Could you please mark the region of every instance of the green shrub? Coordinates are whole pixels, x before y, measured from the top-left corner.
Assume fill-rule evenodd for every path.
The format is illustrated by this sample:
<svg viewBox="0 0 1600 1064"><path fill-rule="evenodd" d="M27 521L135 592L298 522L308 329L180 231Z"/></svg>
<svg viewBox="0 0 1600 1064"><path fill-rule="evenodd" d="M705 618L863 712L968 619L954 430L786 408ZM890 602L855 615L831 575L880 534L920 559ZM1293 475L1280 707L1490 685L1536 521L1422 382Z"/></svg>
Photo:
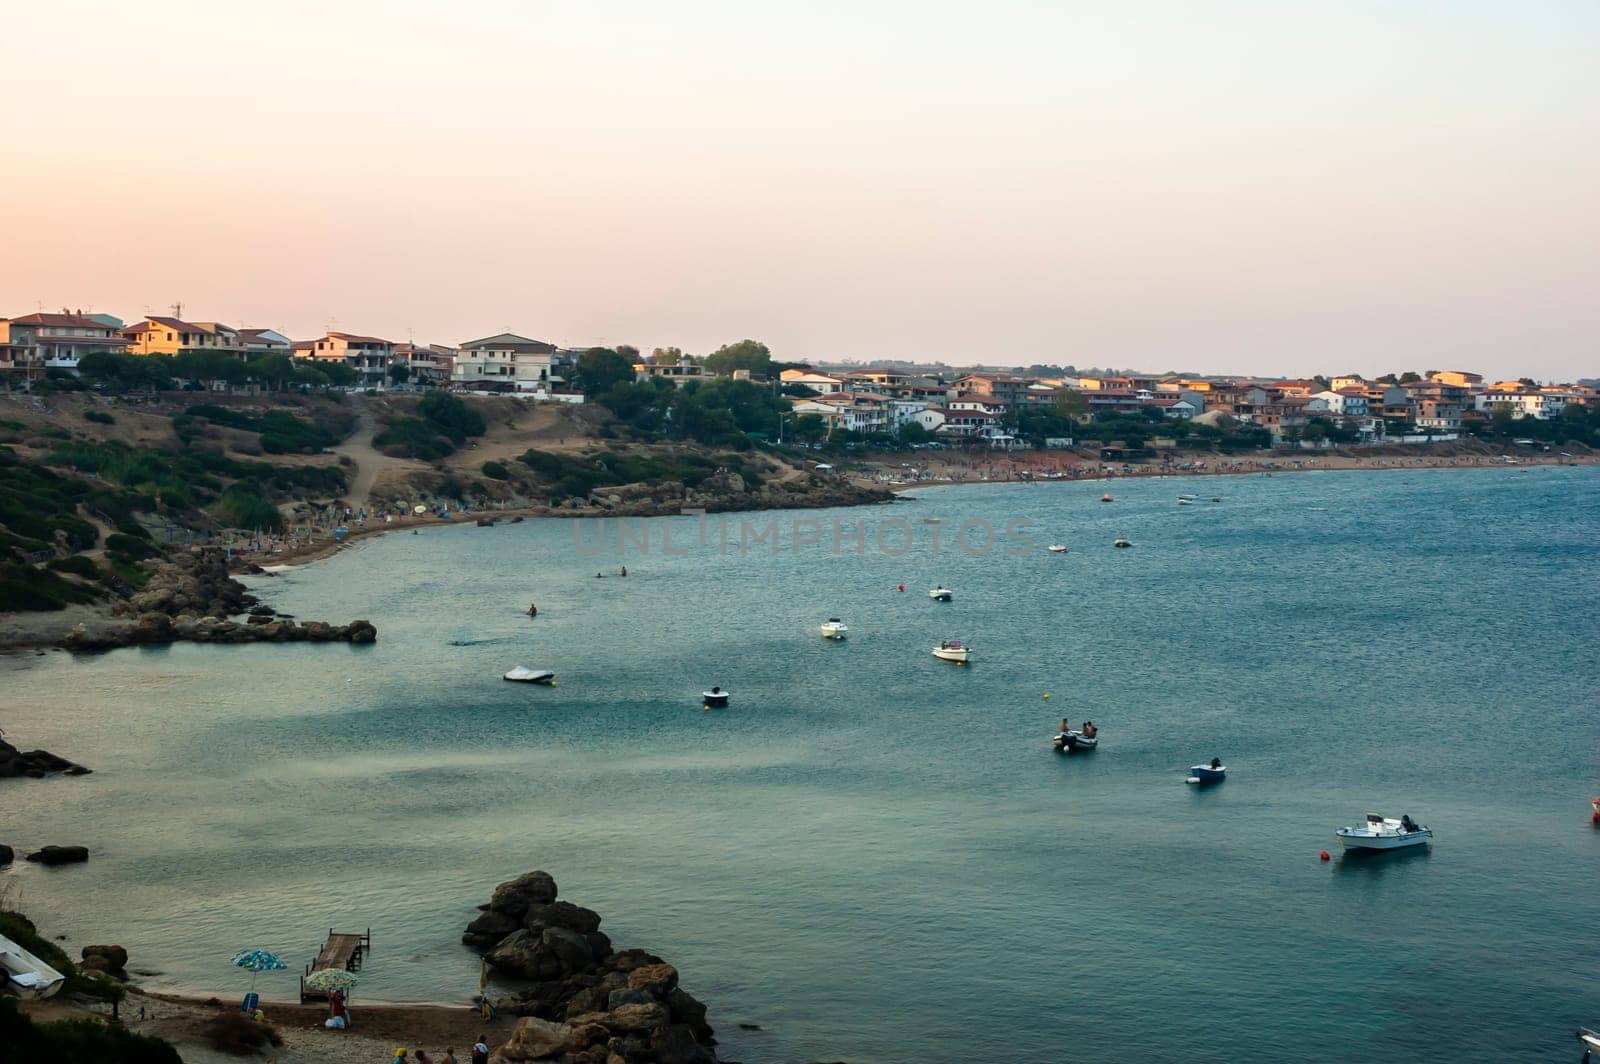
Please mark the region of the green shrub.
<svg viewBox="0 0 1600 1064"><path fill-rule="evenodd" d="M237 484L225 490L211 510L218 521L226 527L241 529L278 530L282 528L282 517L276 506L249 486Z"/></svg>
<svg viewBox="0 0 1600 1064"><path fill-rule="evenodd" d="M0 563L0 612L51 611L59 610L70 604L93 602L99 597L95 592L65 580L47 569L23 563Z"/></svg>
<svg viewBox="0 0 1600 1064"><path fill-rule="evenodd" d="M97 579L103 574L98 566L89 558L81 554L52 560L47 563L47 568L59 572L65 572L91 579Z"/></svg>
<svg viewBox="0 0 1600 1064"><path fill-rule="evenodd" d="M374 437L374 445L391 450L404 456L430 461L441 459L454 452L454 445L431 422L411 417L398 417L391 421L385 430Z"/></svg>
<svg viewBox="0 0 1600 1064"><path fill-rule="evenodd" d="M121 533L113 533L107 537L106 546L108 550L117 552L135 560L140 560L158 555L160 551L150 544L147 540Z"/></svg>
<svg viewBox="0 0 1600 1064"><path fill-rule="evenodd" d="M108 425L115 424L115 420L114 416L108 413L97 410L90 410L85 412L84 416L86 420L97 423Z"/></svg>
<svg viewBox="0 0 1600 1064"><path fill-rule="evenodd" d="M219 1012L201 1025L200 1033L210 1047L225 1054L236 1056L254 1056L260 1049L282 1046L283 1040L277 1029L268 1024L257 1021L236 1010L229 1009Z"/></svg>
<svg viewBox="0 0 1600 1064"><path fill-rule="evenodd" d="M482 436L486 430L486 424L481 414L470 408L457 396L444 392L434 391L425 396L418 407L421 417L435 426L459 446L469 437Z"/></svg>
<svg viewBox="0 0 1600 1064"><path fill-rule="evenodd" d="M485 476L498 480L505 480L509 479L509 471L506 466L499 462L495 461L487 461L483 464L482 471Z"/></svg>

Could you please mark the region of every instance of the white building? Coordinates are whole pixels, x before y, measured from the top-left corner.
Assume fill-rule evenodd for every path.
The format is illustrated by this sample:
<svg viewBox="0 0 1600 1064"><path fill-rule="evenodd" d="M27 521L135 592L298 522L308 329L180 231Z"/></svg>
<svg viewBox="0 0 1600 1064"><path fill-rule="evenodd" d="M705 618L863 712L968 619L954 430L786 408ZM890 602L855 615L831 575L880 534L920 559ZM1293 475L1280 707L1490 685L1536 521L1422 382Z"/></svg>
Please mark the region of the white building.
<svg viewBox="0 0 1600 1064"><path fill-rule="evenodd" d="M1332 389L1315 393L1311 398L1322 400L1329 412L1344 417L1365 418L1369 412L1369 404L1366 395L1355 386L1341 389Z"/></svg>
<svg viewBox="0 0 1600 1064"><path fill-rule="evenodd" d="M796 384L804 386L824 395L845 390L845 382L839 377L804 370L788 369L782 371L780 375L781 384L785 385Z"/></svg>
<svg viewBox="0 0 1600 1064"><path fill-rule="evenodd" d="M553 372L554 345L513 334L504 333L462 344L456 353L450 382L461 389L548 393L559 380Z"/></svg>
<svg viewBox="0 0 1600 1064"><path fill-rule="evenodd" d="M1561 415L1572 396L1566 393L1554 393L1530 390L1515 392L1486 392L1475 397L1478 409L1493 413L1507 410L1514 419L1531 418L1542 420L1549 420Z"/></svg>

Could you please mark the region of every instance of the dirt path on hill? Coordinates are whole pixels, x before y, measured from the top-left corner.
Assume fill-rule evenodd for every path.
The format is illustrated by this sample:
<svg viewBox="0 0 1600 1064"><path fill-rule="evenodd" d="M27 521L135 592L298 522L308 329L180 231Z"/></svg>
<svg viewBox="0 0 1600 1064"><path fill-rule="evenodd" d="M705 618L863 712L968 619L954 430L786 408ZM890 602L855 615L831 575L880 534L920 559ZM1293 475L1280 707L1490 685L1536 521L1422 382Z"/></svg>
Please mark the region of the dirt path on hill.
<svg viewBox="0 0 1600 1064"><path fill-rule="evenodd" d="M351 397L357 418L357 429L346 441L331 448L335 454L350 458L356 465L344 495L347 504L353 507L368 507L373 486L380 475L391 470L415 471L426 468L423 464L411 460L392 457L378 452L372 443L378 427L365 398Z"/></svg>

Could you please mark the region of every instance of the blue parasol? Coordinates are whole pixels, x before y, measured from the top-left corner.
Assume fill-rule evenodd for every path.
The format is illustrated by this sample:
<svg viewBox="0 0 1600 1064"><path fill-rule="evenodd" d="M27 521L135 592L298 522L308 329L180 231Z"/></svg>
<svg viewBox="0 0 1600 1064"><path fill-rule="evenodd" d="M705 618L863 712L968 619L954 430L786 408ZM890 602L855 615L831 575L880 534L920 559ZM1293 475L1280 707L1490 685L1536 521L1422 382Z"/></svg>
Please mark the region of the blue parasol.
<svg viewBox="0 0 1600 1064"><path fill-rule="evenodd" d="M235 967L250 970L252 974L251 990L254 991L256 977L260 972L286 969L287 965L274 953L261 949L250 949L241 951L235 955L230 963Z"/></svg>

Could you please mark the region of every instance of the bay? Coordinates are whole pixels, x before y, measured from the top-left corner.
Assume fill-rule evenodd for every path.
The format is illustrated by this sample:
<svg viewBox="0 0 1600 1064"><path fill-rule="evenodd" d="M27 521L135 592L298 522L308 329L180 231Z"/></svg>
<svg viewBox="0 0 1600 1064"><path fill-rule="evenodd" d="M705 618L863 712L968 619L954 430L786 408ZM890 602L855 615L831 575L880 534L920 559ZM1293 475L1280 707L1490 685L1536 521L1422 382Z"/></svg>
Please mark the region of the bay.
<svg viewBox="0 0 1600 1064"><path fill-rule="evenodd" d="M1571 1028L1600 1020L1591 882L1600 836L1587 822L1596 780L1600 469L1547 468L1246 476L926 489L891 507L600 522L539 521L382 536L305 569L250 581L271 604L303 618L374 621L375 646L190 646L13 660L0 671L4 725L13 740L90 764L94 775L0 787L0 842L89 844L89 866L49 870L19 863L0 878L55 933L123 944L163 987L224 995L244 989L226 959L248 945L308 961L328 928L374 930L364 998L465 1001L476 989L477 962L458 935L495 882L536 867L555 874L564 897L600 911L616 944L661 952L708 1004L727 1058L754 1061L1443 1060L1544 1059L1572 1051ZM1335 829L1369 812L1408 813L1435 829L1432 851L1371 861L1317 859ZM1100 725L1101 750L1063 759L1047 743L1061 716ZM1183 785L1186 766L1214 755L1228 762L1228 782L1203 790ZM559 687L527 688L498 678L515 663L556 669ZM934 661L931 646L953 636L976 647L969 668ZM715 683L734 692L730 709L703 712L698 694ZM816 625L834 615L851 625L847 642L822 641ZM948 605L927 598L935 582L955 590ZM292 994L292 973L263 990Z"/></svg>

